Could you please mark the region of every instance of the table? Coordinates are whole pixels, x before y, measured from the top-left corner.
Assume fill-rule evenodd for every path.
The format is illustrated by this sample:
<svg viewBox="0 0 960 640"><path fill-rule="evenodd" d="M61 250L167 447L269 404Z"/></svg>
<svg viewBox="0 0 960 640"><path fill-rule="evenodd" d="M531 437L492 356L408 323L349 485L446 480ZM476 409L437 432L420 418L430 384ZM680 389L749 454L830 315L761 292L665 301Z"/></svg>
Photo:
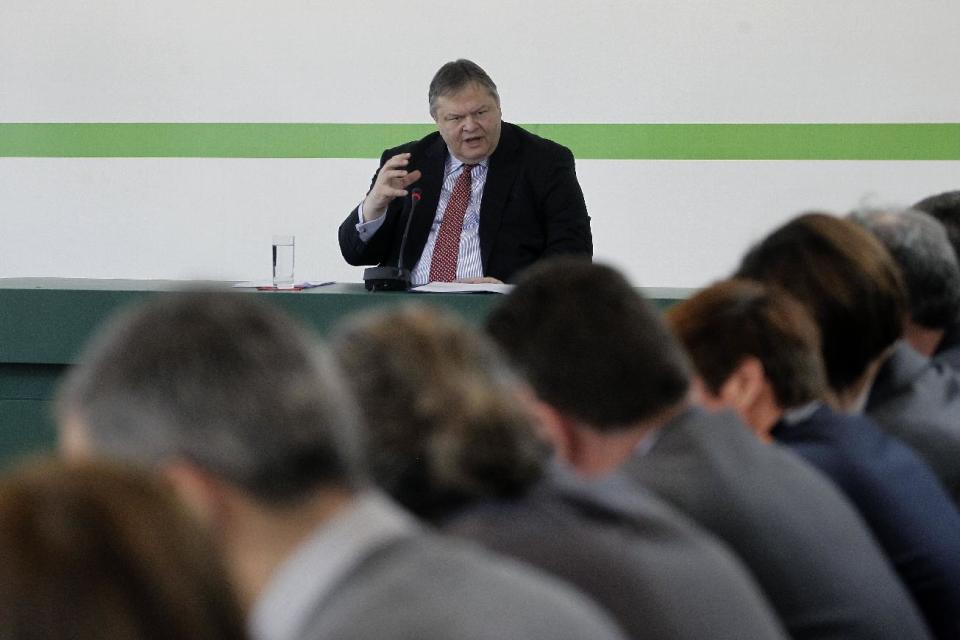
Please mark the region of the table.
<svg viewBox="0 0 960 640"><path fill-rule="evenodd" d="M52 413L52 402L59 379L68 367L76 363L84 345L105 320L120 309L154 295L163 295L189 287L229 289L229 283L205 283L157 280L109 280L58 278L0 278L0 467L27 453L51 450L55 443L55 430ZM453 311L478 326L489 311L502 297L496 294L435 294L367 292L361 283L339 283L298 292L273 292L243 291L284 308L324 336L347 315L410 302L433 304ZM640 290L661 308L688 296L691 290L679 288L648 288Z"/></svg>

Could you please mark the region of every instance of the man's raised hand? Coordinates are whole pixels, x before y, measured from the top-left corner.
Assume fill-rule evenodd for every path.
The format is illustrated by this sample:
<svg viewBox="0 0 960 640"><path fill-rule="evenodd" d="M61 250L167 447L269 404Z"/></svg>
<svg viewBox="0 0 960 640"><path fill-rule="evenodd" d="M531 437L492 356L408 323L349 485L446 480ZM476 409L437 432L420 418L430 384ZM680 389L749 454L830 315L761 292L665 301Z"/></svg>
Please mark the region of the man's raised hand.
<svg viewBox="0 0 960 640"><path fill-rule="evenodd" d="M390 202L397 197L404 197L408 195L407 187L421 178L421 171L417 170L409 172L405 168L409 163L411 153L403 153L394 156L387 160L379 171L372 187L365 199L363 205L363 217L365 221L374 220L384 215Z"/></svg>

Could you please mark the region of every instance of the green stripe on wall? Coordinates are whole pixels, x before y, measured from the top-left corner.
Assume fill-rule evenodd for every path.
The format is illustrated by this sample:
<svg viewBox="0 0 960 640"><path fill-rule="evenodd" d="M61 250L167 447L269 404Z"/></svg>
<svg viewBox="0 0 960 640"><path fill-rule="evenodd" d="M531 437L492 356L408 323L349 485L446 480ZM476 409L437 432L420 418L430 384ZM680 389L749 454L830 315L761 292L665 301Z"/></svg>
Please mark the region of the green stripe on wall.
<svg viewBox="0 0 960 640"><path fill-rule="evenodd" d="M916 123L856 124L543 124L523 125L528 129L570 147L578 159L795 160L960 160L960 123ZM426 124L243 123L0 123L0 157L196 157L219 158L378 158L383 149L427 134L434 126Z"/></svg>

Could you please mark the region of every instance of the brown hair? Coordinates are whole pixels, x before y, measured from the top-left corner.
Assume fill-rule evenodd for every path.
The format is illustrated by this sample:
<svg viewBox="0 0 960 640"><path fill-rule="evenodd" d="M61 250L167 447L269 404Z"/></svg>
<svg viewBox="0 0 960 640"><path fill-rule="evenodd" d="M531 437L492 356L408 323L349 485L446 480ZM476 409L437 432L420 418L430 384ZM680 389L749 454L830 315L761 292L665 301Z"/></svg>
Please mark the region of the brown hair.
<svg viewBox="0 0 960 640"><path fill-rule="evenodd" d="M752 356L761 362L778 404L783 408L791 408L822 397L826 391L826 379L820 354L819 330L802 305L780 290L756 282L732 279L717 283L669 309L666 318L674 332L684 345L704 383L710 391L716 394L743 359Z"/></svg>
<svg viewBox="0 0 960 640"><path fill-rule="evenodd" d="M867 231L851 221L820 213L808 213L795 218L774 231L749 251L743 259L737 275L781 286L807 307L819 326L822 340L822 352L830 386L836 391L844 391L859 380L870 364L901 336L907 307L906 291L898 268L883 245Z"/></svg>
<svg viewBox="0 0 960 640"><path fill-rule="evenodd" d="M536 433L529 416L515 394L518 381L490 341L447 312L412 305L386 313L375 312L342 325L332 344L351 386L358 392L368 425L368 459L374 480L414 513L429 519L442 517L455 508L478 498L519 496L540 477L549 449Z"/></svg>
<svg viewBox="0 0 960 640"><path fill-rule="evenodd" d="M614 432L633 427L636 422L652 418L684 401L689 387L689 366L681 346L670 333L660 313L613 268L581 258L563 256L538 262L525 272L516 288L489 314L485 327L534 387L539 397L559 410L588 423L599 431Z"/></svg>
<svg viewBox="0 0 960 640"><path fill-rule="evenodd" d="M39 461L12 471L0 479L0 637L21 640L63 638L99 640L244 639L244 621L214 547L164 483L139 471L106 463Z"/></svg>

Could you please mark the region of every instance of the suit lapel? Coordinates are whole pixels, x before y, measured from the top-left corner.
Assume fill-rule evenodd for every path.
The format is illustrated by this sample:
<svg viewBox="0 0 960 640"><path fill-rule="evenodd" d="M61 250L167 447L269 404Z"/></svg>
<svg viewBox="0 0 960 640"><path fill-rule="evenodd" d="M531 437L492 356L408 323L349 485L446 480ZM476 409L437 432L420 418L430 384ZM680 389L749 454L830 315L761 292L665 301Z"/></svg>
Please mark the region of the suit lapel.
<svg viewBox="0 0 960 640"><path fill-rule="evenodd" d="M410 187L419 187L422 191L422 196L411 224L403 264L409 269L413 269L423 252L436 211L443 182L446 154L446 145L438 134L435 140L424 148L422 161L413 160L423 174L420 180Z"/></svg>
<svg viewBox="0 0 960 640"><path fill-rule="evenodd" d="M484 274L502 221L505 207L513 184L518 174L519 161L518 140L510 124L502 123L501 139L490 161L480 209L479 236L482 262Z"/></svg>

